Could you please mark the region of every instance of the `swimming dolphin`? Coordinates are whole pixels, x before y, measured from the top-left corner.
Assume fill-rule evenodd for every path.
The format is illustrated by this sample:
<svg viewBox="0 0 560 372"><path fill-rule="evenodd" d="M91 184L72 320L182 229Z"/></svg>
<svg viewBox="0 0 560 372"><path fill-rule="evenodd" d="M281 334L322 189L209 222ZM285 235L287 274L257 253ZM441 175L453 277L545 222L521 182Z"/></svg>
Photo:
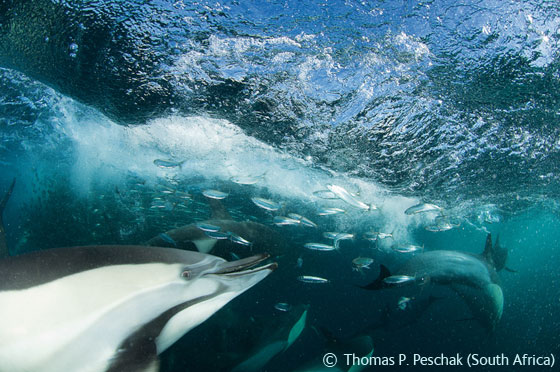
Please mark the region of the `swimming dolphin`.
<svg viewBox="0 0 560 372"><path fill-rule="evenodd" d="M15 185L16 179L14 178L8 190L0 202L0 258L4 258L9 256L9 250L7 246L5 234L5 230L3 222L3 213L9 199L13 191Z"/></svg>
<svg viewBox="0 0 560 372"><path fill-rule="evenodd" d="M417 255L406 262L395 274L414 278L414 282L448 285L462 297L477 320L489 331L493 331L502 315L504 299L493 258L494 254L492 246L492 237L488 234L484 252L480 255L456 251L439 250L426 252ZM385 266L381 265L379 277L368 285L361 288L375 290L391 287L385 279L393 275Z"/></svg>
<svg viewBox="0 0 560 372"><path fill-rule="evenodd" d="M159 235L149 240L146 245L159 246L173 246L184 249L191 249L193 244L199 252L206 253L212 253L219 256L222 256L235 250L243 254L247 255L252 252L266 252L274 256L282 255L287 253L286 244L281 235L271 228L260 223L252 221L237 221L233 220L221 202L210 198L209 202L212 210L212 218L203 222L220 228L220 232L231 232L251 242L251 246L244 246L233 243L227 240L219 240L211 238L195 224L190 224L165 232L165 236Z"/></svg>
<svg viewBox="0 0 560 372"><path fill-rule="evenodd" d="M175 249L139 246L92 246L44 250L0 260L0 287L0 372L58 372L62 371L95 372L155 372L159 370L158 354L164 351L187 332L204 321L228 302L266 277L277 265L273 263L251 269L249 268L266 259L267 255L259 255L233 262L228 262L215 256Z"/></svg>

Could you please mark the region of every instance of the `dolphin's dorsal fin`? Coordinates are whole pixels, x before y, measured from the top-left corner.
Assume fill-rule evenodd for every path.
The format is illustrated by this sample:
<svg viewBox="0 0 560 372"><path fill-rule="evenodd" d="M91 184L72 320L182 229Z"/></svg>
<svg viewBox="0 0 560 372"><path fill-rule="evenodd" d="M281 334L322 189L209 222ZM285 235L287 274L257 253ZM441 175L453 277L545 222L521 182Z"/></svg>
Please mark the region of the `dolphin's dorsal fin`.
<svg viewBox="0 0 560 372"><path fill-rule="evenodd" d="M384 281L384 279L390 276L391 276L391 274L388 268L382 264L380 266L380 271L379 275L374 281L369 284L365 286L361 286L361 288L369 290L376 290L381 289L386 287L386 285Z"/></svg>
<svg viewBox="0 0 560 372"><path fill-rule="evenodd" d="M493 252L492 241L491 233L488 233L486 240L485 247L485 248L482 254L483 258L490 264L494 266Z"/></svg>
<svg viewBox="0 0 560 372"><path fill-rule="evenodd" d="M232 219L230 215L226 209L220 201L216 199L209 199L209 203L211 208L211 219L227 220L231 220Z"/></svg>

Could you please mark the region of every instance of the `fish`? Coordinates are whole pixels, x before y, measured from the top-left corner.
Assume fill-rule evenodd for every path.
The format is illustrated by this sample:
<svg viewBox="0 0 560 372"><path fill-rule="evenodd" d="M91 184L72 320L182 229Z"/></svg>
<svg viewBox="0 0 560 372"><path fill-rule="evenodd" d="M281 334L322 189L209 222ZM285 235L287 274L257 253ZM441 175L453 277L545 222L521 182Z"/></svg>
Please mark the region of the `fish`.
<svg viewBox="0 0 560 372"><path fill-rule="evenodd" d="M306 275L301 275L303 276L298 276L297 279L302 282L312 284L325 284L330 282L329 280L321 277Z"/></svg>
<svg viewBox="0 0 560 372"><path fill-rule="evenodd" d="M405 310L412 299L411 298L402 296L402 297L399 298L397 305L398 309L402 310L403 311Z"/></svg>
<svg viewBox="0 0 560 372"><path fill-rule="evenodd" d="M296 267L298 268L302 268L303 264L303 259L300 255L300 258L299 256L296 262Z"/></svg>
<svg viewBox="0 0 560 372"><path fill-rule="evenodd" d="M328 190L318 190L313 192L313 195L317 196L318 198L325 199L338 199L338 198L332 191Z"/></svg>
<svg viewBox="0 0 560 372"><path fill-rule="evenodd" d="M334 246L321 243L307 243L303 246L306 248L311 250L322 251L332 251L336 249Z"/></svg>
<svg viewBox="0 0 560 372"><path fill-rule="evenodd" d="M353 269L357 271L361 271L364 269L369 269L371 264L375 261L371 258L367 257L357 257L352 260Z"/></svg>
<svg viewBox="0 0 560 372"><path fill-rule="evenodd" d="M172 245L175 247L178 245L176 243L168 234L164 233L160 233L160 235L159 235L163 240Z"/></svg>
<svg viewBox="0 0 560 372"><path fill-rule="evenodd" d="M283 302L279 302L274 305L274 308L279 311L286 312L290 311L291 309L291 305L287 303Z"/></svg>
<svg viewBox="0 0 560 372"><path fill-rule="evenodd" d="M100 372L123 371L158 371L160 354L193 328L204 321L230 301L268 276L277 267L275 263L251 268L267 259L268 255L259 255L237 261L229 262L214 256L171 248L136 246L90 246L47 249L0 260L0 269L5 275L0 285L0 338L10 341L0 343L0 370L13 372L36 371L83 371Z"/></svg>
<svg viewBox="0 0 560 372"><path fill-rule="evenodd" d="M334 240L338 234L341 234L338 232L323 232L323 236L324 238Z"/></svg>
<svg viewBox="0 0 560 372"><path fill-rule="evenodd" d="M211 231L204 231L205 235L212 239L221 240L230 239L230 234L229 232L225 232L215 231L217 232Z"/></svg>
<svg viewBox="0 0 560 372"><path fill-rule="evenodd" d="M237 184L244 185L253 185L257 183L261 180L262 180L264 176L262 175L260 176L241 176L233 177L232 176L231 181Z"/></svg>
<svg viewBox="0 0 560 372"><path fill-rule="evenodd" d="M266 210L272 211L276 211L280 209L281 205L278 203L271 200L258 197L253 197L251 199L255 205Z"/></svg>
<svg viewBox="0 0 560 372"><path fill-rule="evenodd" d="M218 190L210 189L206 189L208 190L203 190L202 193L205 197L213 199L221 200L226 198L229 194Z"/></svg>
<svg viewBox="0 0 560 372"><path fill-rule="evenodd" d="M345 240L353 240L355 235L350 233L339 233L334 237L333 241L334 240L333 244L336 250L337 248L338 250L340 243L340 241Z"/></svg>
<svg viewBox="0 0 560 372"><path fill-rule="evenodd" d="M494 331L503 313L504 298L493 257L501 255L495 251L490 233L486 239L486 244L482 255L450 250L438 250L425 252L411 257L402 267L397 270L396 275L392 275L387 267L380 265L380 273L377 279L362 288L370 290L377 290L391 286L384 279L396 276L423 278L429 279L430 283L449 286L463 299L473 314L475 319L486 329L490 332Z"/></svg>
<svg viewBox="0 0 560 372"><path fill-rule="evenodd" d="M181 161L159 159L155 159L153 162L157 167L168 169L173 168L180 167L186 162L185 160Z"/></svg>
<svg viewBox="0 0 560 372"><path fill-rule="evenodd" d="M345 189L342 187L337 185L329 184L327 187L329 191L330 191L339 198L348 204L355 207L368 211L377 209L377 207L372 204L368 205L363 202L358 200Z"/></svg>
<svg viewBox="0 0 560 372"><path fill-rule="evenodd" d="M252 244L251 242L245 239L238 235L231 232L227 232L227 233L229 236L230 241L231 241L234 243L246 246L251 246Z"/></svg>
<svg viewBox="0 0 560 372"><path fill-rule="evenodd" d="M424 247L425 246L421 246L410 244L406 244L402 245L395 245L391 248L395 251L401 253L412 253L419 252L423 251Z"/></svg>
<svg viewBox="0 0 560 372"><path fill-rule="evenodd" d="M342 213L345 213L345 210L340 208L334 208L327 207L323 208L320 208L317 213L320 216L334 215Z"/></svg>
<svg viewBox="0 0 560 372"><path fill-rule="evenodd" d="M199 222L195 223L195 225L196 227L205 232L218 232L220 229L220 227L218 226L203 222Z"/></svg>
<svg viewBox="0 0 560 372"><path fill-rule="evenodd" d="M444 209L434 204L426 203L421 203L410 207L406 209L404 213L408 215L418 214L419 213L436 212L441 213Z"/></svg>
<svg viewBox="0 0 560 372"><path fill-rule="evenodd" d="M383 280L387 285L394 286L402 285L406 284L410 284L416 281L416 277L415 276L405 275L393 275L385 278Z"/></svg>
<svg viewBox="0 0 560 372"><path fill-rule="evenodd" d="M273 219L273 223L278 226L296 225L300 225L302 221L288 217L282 216L275 216Z"/></svg>
<svg viewBox="0 0 560 372"><path fill-rule="evenodd" d="M372 241L374 241L378 239L382 239L393 238L393 233L375 232L366 232L364 235L364 239Z"/></svg>
<svg viewBox="0 0 560 372"><path fill-rule="evenodd" d="M317 228L317 224L316 224L307 218L301 215L294 213L289 213L288 216L291 219L299 221L300 224L304 226Z"/></svg>

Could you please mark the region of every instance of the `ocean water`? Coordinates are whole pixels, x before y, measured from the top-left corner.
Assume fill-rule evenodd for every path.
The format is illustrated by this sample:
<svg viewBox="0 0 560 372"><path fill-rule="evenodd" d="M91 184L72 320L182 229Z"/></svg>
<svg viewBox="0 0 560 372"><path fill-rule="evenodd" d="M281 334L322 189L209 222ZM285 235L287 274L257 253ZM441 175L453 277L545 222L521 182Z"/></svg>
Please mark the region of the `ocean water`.
<svg viewBox="0 0 560 372"><path fill-rule="evenodd" d="M512 365L516 355L560 358L560 42L560 8L555 1L328 1L62 1L12 1L0 6L0 194L17 178L16 185L3 216L11 256L56 247L109 244L142 244L164 231L210 218L212 211L201 191L214 188L230 194L221 201L233 219L256 221L276 231L285 249L274 258L280 268L185 336L161 355L163 372L230 370L268 345L277 333L287 332L307 308L307 325L292 345L256 370L295 371L334 351L343 370L349 369L337 347L369 335L377 359L420 356L469 356L509 356L509 371L551 370L550 366ZM394 252L398 244L422 245L424 252L443 250L482 253L488 233L509 251L507 268L498 273L504 298L503 315L492 332L473 319L467 304L447 285L424 285L368 291L360 288L377 278L382 264L395 271L416 254ZM317 193L332 184L341 186L376 210L363 210L339 199L327 199ZM319 253L303 247L310 242L330 243L322 234L328 231L353 233L355 239L341 241L339 250ZM318 226L275 226L274 217L298 212ZM218 254L229 260L250 254L244 246L224 243ZM423 201L443 207L443 213L404 214L406 209ZM453 370L461 367L423 366L411 365L367 367L390 370ZM259 196L282 203L278 212L262 210L250 200ZM371 267L354 271L352 261L359 256L373 258ZM450 230L434 232L426 229L437 223L439 214L452 225ZM304 283L296 279L303 274L329 279L327 284ZM393 234L390 238L367 241L363 234L373 231ZM329 216L317 215L322 207L340 207L345 213ZM363 348L351 343L344 352L361 354ZM154 160L175 161L172 167L159 167ZM411 298L404 310L397 308L401 297ZM289 312L274 308L277 303L289 303ZM254 184L238 184L237 178L251 178ZM499 366L483 366L477 370L495 371ZM425 306L430 294L438 299Z"/></svg>

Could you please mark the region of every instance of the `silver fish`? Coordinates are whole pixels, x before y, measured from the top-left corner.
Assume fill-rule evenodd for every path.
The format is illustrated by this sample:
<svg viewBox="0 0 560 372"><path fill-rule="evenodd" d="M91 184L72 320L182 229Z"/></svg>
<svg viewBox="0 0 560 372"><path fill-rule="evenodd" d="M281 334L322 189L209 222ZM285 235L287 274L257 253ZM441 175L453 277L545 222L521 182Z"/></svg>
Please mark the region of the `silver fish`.
<svg viewBox="0 0 560 372"><path fill-rule="evenodd" d="M202 193L205 197L213 199L221 200L227 197L229 194L218 190L208 189L207 190L203 190Z"/></svg>
<svg viewBox="0 0 560 372"><path fill-rule="evenodd" d="M230 237L230 235L231 234L218 231L214 232L215 231L204 231L207 236L213 239L219 240L223 240L231 238Z"/></svg>
<svg viewBox="0 0 560 372"><path fill-rule="evenodd" d="M311 250L322 251L332 251L336 249L335 247L330 245L319 243L307 243L303 246L306 248Z"/></svg>
<svg viewBox="0 0 560 372"><path fill-rule="evenodd" d="M330 282L329 280L321 277L307 275L303 275L297 277L298 280L305 283L316 284L325 284Z"/></svg>
<svg viewBox="0 0 560 372"><path fill-rule="evenodd" d="M444 209L434 204L426 203L421 203L416 205L412 206L405 210L405 214L410 215L421 213L434 212L440 212Z"/></svg>
<svg viewBox="0 0 560 372"><path fill-rule="evenodd" d="M326 207L328 208L321 208L319 209L317 214L320 216L333 215L341 213L345 213L345 210L344 210L340 208L332 208Z"/></svg>
<svg viewBox="0 0 560 372"><path fill-rule="evenodd" d="M279 311L286 312L290 311L292 307L290 304L282 302L280 302L274 305L275 309Z"/></svg>
<svg viewBox="0 0 560 372"><path fill-rule="evenodd" d="M303 226L312 227L316 228L317 226L318 225L307 218L306 217L302 217L300 221Z"/></svg>
<svg viewBox="0 0 560 372"><path fill-rule="evenodd" d="M393 234L392 233L374 232L366 232L364 235L364 239L372 241L379 239L393 238Z"/></svg>
<svg viewBox="0 0 560 372"><path fill-rule="evenodd" d="M225 234L229 234L229 240L233 242L234 243L246 246L251 246L252 244L251 242L245 239L238 235L231 232L228 232Z"/></svg>
<svg viewBox="0 0 560 372"><path fill-rule="evenodd" d="M399 309L404 311L407 307L409 304L411 300L411 298L406 297L402 296L404 297L400 297L400 298L398 301L398 307Z"/></svg>
<svg viewBox="0 0 560 372"><path fill-rule="evenodd" d="M414 282L416 279L415 277L406 275L394 275L392 276L387 277L383 280L386 284L390 285L394 285L396 286Z"/></svg>
<svg viewBox="0 0 560 372"><path fill-rule="evenodd" d="M352 263L354 270L360 271L363 269L369 269L370 267L369 266L375 261L371 258L367 257L358 257L354 259L353 258Z"/></svg>
<svg viewBox="0 0 560 372"><path fill-rule="evenodd" d="M341 240L350 240L354 239L354 234L348 233L341 233L337 234L333 240L334 240L334 245L335 249L338 249Z"/></svg>
<svg viewBox="0 0 560 372"><path fill-rule="evenodd" d="M334 194L339 198L348 204L361 209L366 210L373 210L378 208L374 205L368 205L352 196L347 190L340 186L330 184L326 187Z"/></svg>
<svg viewBox="0 0 560 372"><path fill-rule="evenodd" d="M338 232L323 232L323 237L326 237L324 238L334 240L338 234L341 234Z"/></svg>
<svg viewBox="0 0 560 372"><path fill-rule="evenodd" d="M185 161L183 161L167 160L161 159L155 159L153 162L155 165L161 168L173 168L182 166L183 163L185 163Z"/></svg>
<svg viewBox="0 0 560 372"><path fill-rule="evenodd" d="M221 227L207 223L202 222L198 222L194 225L196 225L196 227L203 231L208 232L217 232L221 229L219 228Z"/></svg>
<svg viewBox="0 0 560 372"><path fill-rule="evenodd" d="M322 199L338 199L338 198L332 191L328 190L320 190L313 192L313 196L314 195Z"/></svg>
<svg viewBox="0 0 560 372"><path fill-rule="evenodd" d="M278 203L271 200L258 197L251 198L251 199L255 205L266 210L272 211L276 211L280 209L281 205Z"/></svg>
<svg viewBox="0 0 560 372"><path fill-rule="evenodd" d="M273 219L273 223L277 225L278 226L294 225L298 225L301 223L300 220L295 219L287 217L281 216L275 216Z"/></svg>
<svg viewBox="0 0 560 372"><path fill-rule="evenodd" d="M239 176L237 177L232 177L231 180L233 182L242 185L253 185L259 182L263 177L264 176Z"/></svg>
<svg viewBox="0 0 560 372"><path fill-rule="evenodd" d="M300 221L302 220L303 216L295 213L289 213L288 216L289 218Z"/></svg>
<svg viewBox="0 0 560 372"><path fill-rule="evenodd" d="M423 251L424 247L422 246L415 245L409 244L406 244L402 245L395 245L392 247L394 251L401 253L412 253L420 251Z"/></svg>

